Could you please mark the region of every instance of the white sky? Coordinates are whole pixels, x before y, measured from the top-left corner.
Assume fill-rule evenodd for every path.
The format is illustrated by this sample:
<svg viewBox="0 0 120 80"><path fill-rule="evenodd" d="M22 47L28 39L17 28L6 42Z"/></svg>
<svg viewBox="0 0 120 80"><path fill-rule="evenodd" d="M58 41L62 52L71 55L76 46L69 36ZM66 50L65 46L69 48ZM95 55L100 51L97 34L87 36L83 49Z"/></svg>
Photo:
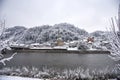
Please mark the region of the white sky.
<svg viewBox="0 0 120 80"><path fill-rule="evenodd" d="M109 27L109 21L111 17L117 16L118 4L119 0L3 0L4 4L3 5L1 14L6 20L6 25L7 27L20 26L30 27L39 26L46 24L53 25L58 23L62 23L66 22L72 24L73 24L77 27L84 29L89 32L92 32L96 30L106 30L106 27Z"/></svg>

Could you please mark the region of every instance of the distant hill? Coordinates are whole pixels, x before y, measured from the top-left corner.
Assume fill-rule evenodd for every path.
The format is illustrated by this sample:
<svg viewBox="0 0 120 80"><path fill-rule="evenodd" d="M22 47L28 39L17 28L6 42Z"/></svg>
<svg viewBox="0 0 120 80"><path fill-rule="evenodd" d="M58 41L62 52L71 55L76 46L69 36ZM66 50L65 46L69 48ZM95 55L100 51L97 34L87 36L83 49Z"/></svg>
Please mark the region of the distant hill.
<svg viewBox="0 0 120 80"><path fill-rule="evenodd" d="M11 40L16 41L23 35L25 30L26 30L26 28L22 26L17 26L10 28L6 29L4 33L1 38L3 40Z"/></svg>
<svg viewBox="0 0 120 80"><path fill-rule="evenodd" d="M4 34L1 38L3 40L8 40L13 41L19 43L36 43L36 42L38 43L51 42L55 41L58 37L61 37L64 41L68 41L69 39L69 41L82 39L84 37L89 36L89 33L86 31L82 29L78 28L71 24L65 23L61 23L59 24L55 24L54 26L46 25L39 26L31 28L28 28L28 29L22 26L17 26L10 28L6 29L5 33ZM93 35L97 37L98 36L100 35L96 33L98 32L95 32L95 34L93 33L90 34Z"/></svg>
<svg viewBox="0 0 120 80"><path fill-rule="evenodd" d="M103 40L107 39L108 35L107 37L108 33L109 32L103 31L96 31L91 33L90 32L90 36L92 36L98 38L105 39Z"/></svg>

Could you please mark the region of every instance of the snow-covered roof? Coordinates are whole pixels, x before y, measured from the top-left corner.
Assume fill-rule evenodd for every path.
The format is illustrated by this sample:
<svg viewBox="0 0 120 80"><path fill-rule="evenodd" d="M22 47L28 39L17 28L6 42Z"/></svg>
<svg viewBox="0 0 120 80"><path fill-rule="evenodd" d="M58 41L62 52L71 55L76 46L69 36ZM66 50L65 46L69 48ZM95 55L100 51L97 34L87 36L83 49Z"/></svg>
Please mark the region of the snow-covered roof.
<svg viewBox="0 0 120 80"><path fill-rule="evenodd" d="M72 48L67 48L67 50L78 50L78 48L76 47Z"/></svg>
<svg viewBox="0 0 120 80"><path fill-rule="evenodd" d="M38 43L33 43L30 45L41 45Z"/></svg>
<svg viewBox="0 0 120 80"><path fill-rule="evenodd" d="M80 41L70 41L72 42L68 42L71 43L76 43Z"/></svg>
<svg viewBox="0 0 120 80"><path fill-rule="evenodd" d="M68 47L64 46L56 46L52 48L56 49L66 49Z"/></svg>

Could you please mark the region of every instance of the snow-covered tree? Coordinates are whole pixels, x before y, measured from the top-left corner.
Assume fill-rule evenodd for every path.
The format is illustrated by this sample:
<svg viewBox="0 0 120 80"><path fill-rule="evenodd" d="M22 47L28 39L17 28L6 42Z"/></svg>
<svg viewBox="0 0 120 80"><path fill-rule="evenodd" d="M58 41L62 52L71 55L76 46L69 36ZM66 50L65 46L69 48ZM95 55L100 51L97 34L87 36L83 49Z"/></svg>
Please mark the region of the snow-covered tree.
<svg viewBox="0 0 120 80"><path fill-rule="evenodd" d="M111 53L111 57L115 60L120 60L120 4L119 7L118 19L115 18L114 20L112 17L111 22L111 26L110 30L111 30L108 36L109 36L109 40L111 45L111 50L110 48Z"/></svg>
<svg viewBox="0 0 120 80"><path fill-rule="evenodd" d="M5 28L5 20L1 21L0 22L0 38L1 38L4 32ZM1 41L3 40L0 40L0 51L4 48L4 44L3 46L4 42Z"/></svg>
<svg viewBox="0 0 120 80"><path fill-rule="evenodd" d="M0 21L0 63L3 63L1 64L6 65L5 61L10 61L14 56L15 55L18 53L15 53L9 57L7 58L4 57L3 52L4 54L6 49L10 49L7 43L8 43L8 41L4 41L1 39L5 31L5 20L1 20L3 21Z"/></svg>

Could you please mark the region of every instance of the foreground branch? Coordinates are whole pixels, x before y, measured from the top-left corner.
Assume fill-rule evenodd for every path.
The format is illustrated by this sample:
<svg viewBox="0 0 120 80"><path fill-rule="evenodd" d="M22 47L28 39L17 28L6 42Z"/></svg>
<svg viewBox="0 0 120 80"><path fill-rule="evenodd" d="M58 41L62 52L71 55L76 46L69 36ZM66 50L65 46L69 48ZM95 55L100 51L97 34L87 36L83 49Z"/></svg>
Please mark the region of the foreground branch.
<svg viewBox="0 0 120 80"><path fill-rule="evenodd" d="M6 65L5 61L9 61L18 53L14 53L14 54L7 58L4 58L0 60L0 64L1 63L5 66Z"/></svg>

